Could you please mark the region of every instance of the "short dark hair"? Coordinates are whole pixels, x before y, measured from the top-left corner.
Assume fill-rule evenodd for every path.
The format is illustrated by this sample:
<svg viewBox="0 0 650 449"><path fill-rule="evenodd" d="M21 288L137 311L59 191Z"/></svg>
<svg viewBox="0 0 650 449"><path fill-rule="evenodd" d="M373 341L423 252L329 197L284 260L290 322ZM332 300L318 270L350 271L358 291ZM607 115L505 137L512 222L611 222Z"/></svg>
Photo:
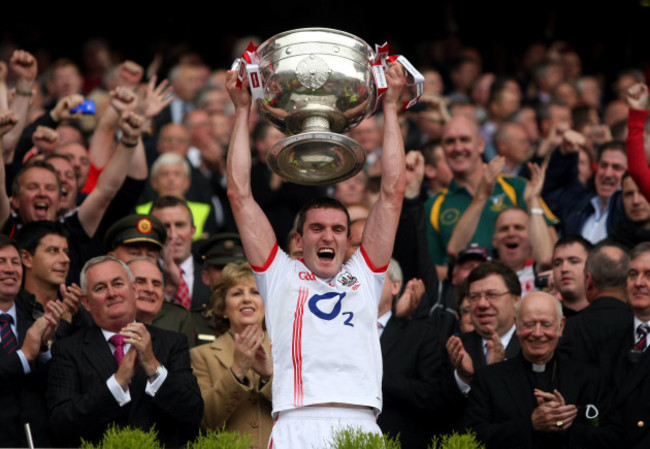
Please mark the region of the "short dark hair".
<svg viewBox="0 0 650 449"><path fill-rule="evenodd" d="M70 239L70 235L68 230L65 225L57 221L43 220L39 220L33 222L25 223L17 234L16 238L18 245L21 249L25 250L31 254L33 254L43 238L48 235L57 235L66 239L69 243Z"/></svg>
<svg viewBox="0 0 650 449"><path fill-rule="evenodd" d="M186 200L173 196L169 195L165 195L157 198L153 203L151 207L150 213L157 209L161 209L179 206L183 207L187 210L190 217L190 221L192 226L194 226L194 221L192 212Z"/></svg>
<svg viewBox="0 0 650 449"><path fill-rule="evenodd" d="M592 243L580 235L578 234L567 234L560 237L557 241L554 246L554 252L558 247L567 246L576 243L580 244L589 255L594 246Z"/></svg>
<svg viewBox="0 0 650 449"><path fill-rule="evenodd" d="M0 249L10 246L14 247L19 254L20 254L20 250L17 241L12 238L4 234L0 234Z"/></svg>
<svg viewBox="0 0 650 449"><path fill-rule="evenodd" d="M626 150L626 146L624 141L617 140L613 140L605 143L598 149L597 158L597 162L599 162L604 152L610 150L619 151L626 155L627 155Z"/></svg>
<svg viewBox="0 0 650 449"><path fill-rule="evenodd" d="M521 296L522 291L520 282L516 272L502 262L492 260L494 261L488 261L474 268L467 277L467 295L469 292L469 288L472 283L483 279L493 274L501 276L510 294L517 296Z"/></svg>
<svg viewBox="0 0 650 449"><path fill-rule="evenodd" d="M56 179L59 191L60 193L60 181L57 173L54 167L48 162L44 160L37 160L39 159L30 161L28 164L22 166L13 179L11 189L12 196L18 195L20 188L20 181L25 172L33 168L42 168L48 170L52 172Z"/></svg>
<svg viewBox="0 0 650 449"><path fill-rule="evenodd" d="M306 215L309 210L319 208L340 210L345 213L347 220L347 236L350 237L350 231L351 221L349 213L346 207L339 201L330 197L320 197L311 200L304 205L297 214L296 231L299 235L303 236L303 229L306 219Z"/></svg>

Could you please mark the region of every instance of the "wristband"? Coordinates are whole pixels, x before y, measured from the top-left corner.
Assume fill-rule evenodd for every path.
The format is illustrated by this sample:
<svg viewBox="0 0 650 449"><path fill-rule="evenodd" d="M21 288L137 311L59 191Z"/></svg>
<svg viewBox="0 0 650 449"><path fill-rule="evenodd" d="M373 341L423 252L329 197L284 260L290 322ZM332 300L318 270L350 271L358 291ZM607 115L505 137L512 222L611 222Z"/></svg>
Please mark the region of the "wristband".
<svg viewBox="0 0 650 449"><path fill-rule="evenodd" d="M128 148L133 148L137 146L139 141L139 139L137 139L133 142L129 142L123 138L120 141L120 143L124 146Z"/></svg>
<svg viewBox="0 0 650 449"><path fill-rule="evenodd" d="M22 96L29 97L33 96L33 92L30 90L23 90L19 88L16 87L15 90L15 94L18 95Z"/></svg>
<svg viewBox="0 0 650 449"><path fill-rule="evenodd" d="M530 214L535 215L544 215L544 212L542 208L537 207L535 208L531 208L529 212Z"/></svg>

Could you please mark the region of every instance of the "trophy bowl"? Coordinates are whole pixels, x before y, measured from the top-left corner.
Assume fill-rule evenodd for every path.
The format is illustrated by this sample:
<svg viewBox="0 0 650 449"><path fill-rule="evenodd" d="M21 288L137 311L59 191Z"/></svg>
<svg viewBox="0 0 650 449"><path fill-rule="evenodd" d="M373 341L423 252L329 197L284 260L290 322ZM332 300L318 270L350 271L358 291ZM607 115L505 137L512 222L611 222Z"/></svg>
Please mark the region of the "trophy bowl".
<svg viewBox="0 0 650 449"><path fill-rule="evenodd" d="M288 181L306 185L334 184L355 175L363 168L366 156L365 151L356 141L345 135L375 109L377 98L375 82L372 72L373 50L367 43L355 36L338 30L322 28L304 28L281 33L265 41L258 47L259 69L264 87L264 96L256 101L261 115L288 137L277 143L269 152L268 164L271 169Z"/></svg>

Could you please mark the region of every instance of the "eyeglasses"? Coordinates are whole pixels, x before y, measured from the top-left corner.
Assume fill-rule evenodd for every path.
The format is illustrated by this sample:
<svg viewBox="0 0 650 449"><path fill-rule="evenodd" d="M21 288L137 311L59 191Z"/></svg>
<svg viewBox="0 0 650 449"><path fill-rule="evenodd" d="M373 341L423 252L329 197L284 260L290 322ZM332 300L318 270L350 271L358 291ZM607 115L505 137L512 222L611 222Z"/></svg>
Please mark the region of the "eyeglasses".
<svg viewBox="0 0 650 449"><path fill-rule="evenodd" d="M510 291L500 292L489 291L487 292L473 292L469 293L467 297L469 302L472 303L478 302L482 297L485 297L486 301L493 302L497 300L502 296L510 294Z"/></svg>

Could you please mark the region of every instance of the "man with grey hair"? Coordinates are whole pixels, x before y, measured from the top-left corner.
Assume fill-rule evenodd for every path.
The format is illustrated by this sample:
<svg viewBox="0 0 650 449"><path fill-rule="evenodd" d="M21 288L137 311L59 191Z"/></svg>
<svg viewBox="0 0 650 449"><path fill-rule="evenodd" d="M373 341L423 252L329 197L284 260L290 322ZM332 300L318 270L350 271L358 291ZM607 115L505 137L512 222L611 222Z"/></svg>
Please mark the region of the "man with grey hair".
<svg viewBox="0 0 650 449"><path fill-rule="evenodd" d="M634 315L628 322L627 328L622 335L622 343L616 365L621 368L616 379L616 396L614 402L615 410L620 412L624 439L620 444L621 447L637 449L650 447L650 433L647 429L647 420L650 410L650 406L648 402L648 393L650 389L650 353L647 349L650 314L650 241L637 244L631 251L627 282L627 291L630 305Z"/></svg>
<svg viewBox="0 0 650 449"><path fill-rule="evenodd" d="M445 409L439 380L443 369L443 358L439 357L443 348L438 339L434 328L425 320L411 320L397 317L393 312L394 304L403 286L403 275L400 265L395 259L391 259L387 270L378 310L378 325L383 363L383 371L382 389L384 404L382 412L379 416L378 423L383 433L399 438L402 448L425 448L435 433L442 433L443 429L436 429L431 423L441 421L430 419L433 415ZM406 289L414 287L407 283Z"/></svg>
<svg viewBox="0 0 650 449"><path fill-rule="evenodd" d="M587 299L590 304L578 314L568 319L565 332L560 345L559 351L574 359L595 365L603 371L603 376L606 381L611 381L614 374L612 362L619 352L620 336L625 334L632 319L632 311L627 303L626 285L629 261L629 256L622 248L611 244L602 244L596 246L588 255L585 265L585 287Z"/></svg>
<svg viewBox="0 0 650 449"><path fill-rule="evenodd" d="M538 447L542 448L573 447L607 448L617 447L618 432L609 415L598 410L605 401L600 395L598 372L575 360L558 356L555 350L564 328L565 322L559 301L550 294L543 292L533 292L521 299L516 309L517 336L521 346L521 354L504 362L488 366L478 371L474 377L465 416L465 424L474 429L487 448Z"/></svg>
<svg viewBox="0 0 650 449"><path fill-rule="evenodd" d="M620 368L620 372L617 378L614 406L617 411L621 413L621 419L624 438L619 446L636 449L650 447L650 433L647 429L647 417L650 410L648 402L648 391L650 391L650 358L648 348L648 334L650 318L650 242L643 242L636 245L630 253L630 264L627 280L627 291L629 300L634 316L628 322L627 328L623 334L620 356L617 364Z"/></svg>
<svg viewBox="0 0 650 449"><path fill-rule="evenodd" d="M192 183L192 171L190 163L183 157L175 153L164 153L158 157L152 165L150 181L156 198L170 196L186 200L188 206L191 210L195 228L194 240L205 238L217 232L216 218L211 203L203 201L199 198L189 198L188 194ZM142 214L149 214L153 208L154 200L136 206L136 212Z"/></svg>
<svg viewBox="0 0 650 449"><path fill-rule="evenodd" d="M203 404L197 382L191 371L187 339L177 333L165 331L136 322L136 295L131 272L125 263L111 256L101 256L89 260L83 267L81 275L82 303L92 315L95 325L81 330L68 338L57 341L52 349L52 359L48 382L47 398L53 440L57 446L78 447L82 439L92 442L99 441L108 427L114 422L119 426L130 426L148 430L155 424L161 442L168 447L178 447L195 437L203 410Z"/></svg>

